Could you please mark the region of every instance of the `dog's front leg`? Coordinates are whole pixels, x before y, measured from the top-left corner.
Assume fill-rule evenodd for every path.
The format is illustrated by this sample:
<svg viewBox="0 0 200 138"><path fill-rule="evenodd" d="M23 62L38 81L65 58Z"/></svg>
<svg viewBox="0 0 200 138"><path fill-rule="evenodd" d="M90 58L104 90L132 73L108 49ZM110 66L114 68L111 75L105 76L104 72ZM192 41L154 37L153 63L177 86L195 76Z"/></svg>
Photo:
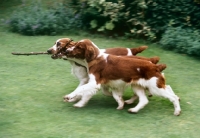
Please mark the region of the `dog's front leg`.
<svg viewBox="0 0 200 138"><path fill-rule="evenodd" d="M79 85L77 87L74 91L67 95L76 95L77 91L78 88L83 85L87 83L88 82L88 78L85 79L80 81ZM65 95L64 98L64 102L75 102L81 99L82 96L81 95L77 95L76 97L68 99L65 98Z"/></svg>
<svg viewBox="0 0 200 138"><path fill-rule="evenodd" d="M81 100L73 106L77 107L81 107L85 106L85 105L96 92L100 89L101 85L99 84L97 84L97 83L94 76L92 75L90 75L90 78L88 83L83 85L79 87L73 92L68 95L64 96L64 100L66 101L70 101L77 98L77 97L81 97Z"/></svg>
<svg viewBox="0 0 200 138"><path fill-rule="evenodd" d="M80 86L78 89L80 88L80 92L82 96L81 100L77 103L73 105L75 106L73 107L82 107L86 105L88 101L92 98L92 96L96 94L96 93L100 88L100 84L91 83L87 83L87 84Z"/></svg>
<svg viewBox="0 0 200 138"><path fill-rule="evenodd" d="M70 61L70 62L72 65L72 72L76 77L79 81L79 83L78 87L83 85L87 83L88 83L89 78L88 73L86 67L78 65L74 62Z"/></svg>
<svg viewBox="0 0 200 138"><path fill-rule="evenodd" d="M69 60L70 64L71 62L72 67L71 71L74 76L79 80L79 84L75 90L68 95L74 95L75 92L76 94L76 89L81 86L87 83L88 83L89 77L87 72L86 67L78 65L73 61ZM75 102L81 99L81 96L77 96L73 98L69 99L66 99L65 97L67 96L64 96L64 103L65 102Z"/></svg>
<svg viewBox="0 0 200 138"><path fill-rule="evenodd" d="M86 92L88 93L84 93L82 96L81 100L79 101L75 104L72 106L80 108L85 106L92 97L94 94L95 93L97 92L92 93L94 92L90 93L92 92Z"/></svg>

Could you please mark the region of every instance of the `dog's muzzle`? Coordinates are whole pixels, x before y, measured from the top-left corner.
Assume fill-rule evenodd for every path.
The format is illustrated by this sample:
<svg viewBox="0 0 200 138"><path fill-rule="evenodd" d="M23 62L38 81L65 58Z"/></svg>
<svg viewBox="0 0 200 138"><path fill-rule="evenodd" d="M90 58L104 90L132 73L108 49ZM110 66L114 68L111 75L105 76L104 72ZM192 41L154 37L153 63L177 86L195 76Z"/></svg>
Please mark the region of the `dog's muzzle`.
<svg viewBox="0 0 200 138"><path fill-rule="evenodd" d="M51 58L54 59L58 59L58 56L56 55L52 55Z"/></svg>
<svg viewBox="0 0 200 138"><path fill-rule="evenodd" d="M53 59L63 58L62 57L62 55L57 53L55 54L52 53L55 53L50 49L48 49L47 52L48 54L52 54L52 56L50 57Z"/></svg>
<svg viewBox="0 0 200 138"><path fill-rule="evenodd" d="M52 50L48 49L47 52L48 54L52 54Z"/></svg>

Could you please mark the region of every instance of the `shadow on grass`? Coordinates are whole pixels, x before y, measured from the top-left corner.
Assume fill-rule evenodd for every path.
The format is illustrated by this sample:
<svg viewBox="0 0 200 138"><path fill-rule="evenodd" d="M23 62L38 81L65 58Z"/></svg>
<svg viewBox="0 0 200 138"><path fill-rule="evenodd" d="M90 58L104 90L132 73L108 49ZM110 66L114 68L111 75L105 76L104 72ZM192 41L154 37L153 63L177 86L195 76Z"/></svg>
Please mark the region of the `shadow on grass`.
<svg viewBox="0 0 200 138"><path fill-rule="evenodd" d="M76 103L67 103L67 102L62 105L62 109L68 111L76 113L80 113L87 112L99 114L101 114L101 112L106 113L112 112L126 114L133 114L133 116L136 113L129 113L128 110L129 108L133 108L134 107L138 104L138 100L137 100L132 104L126 104L124 105L124 109L120 110L118 110L116 109L118 105L116 101L112 98L114 97L109 97L99 94L100 95L96 95L85 105L86 106L81 108L73 107L74 106L72 105ZM149 97L149 103L142 109L137 113L136 114L143 115L147 115L150 113L156 115L173 115L174 109L173 104L167 99L155 96L153 97ZM124 97L125 100L129 99L131 97L125 96L127 97Z"/></svg>

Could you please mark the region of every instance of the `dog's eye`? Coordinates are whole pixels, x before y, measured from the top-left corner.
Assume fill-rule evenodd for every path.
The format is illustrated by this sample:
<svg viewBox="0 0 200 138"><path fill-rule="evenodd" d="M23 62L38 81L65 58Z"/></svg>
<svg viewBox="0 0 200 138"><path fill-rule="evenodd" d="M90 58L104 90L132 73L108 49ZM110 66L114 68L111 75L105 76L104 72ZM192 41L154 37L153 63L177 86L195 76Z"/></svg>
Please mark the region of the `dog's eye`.
<svg viewBox="0 0 200 138"><path fill-rule="evenodd" d="M58 41L56 45L57 45L57 47L61 45L60 41L59 43Z"/></svg>

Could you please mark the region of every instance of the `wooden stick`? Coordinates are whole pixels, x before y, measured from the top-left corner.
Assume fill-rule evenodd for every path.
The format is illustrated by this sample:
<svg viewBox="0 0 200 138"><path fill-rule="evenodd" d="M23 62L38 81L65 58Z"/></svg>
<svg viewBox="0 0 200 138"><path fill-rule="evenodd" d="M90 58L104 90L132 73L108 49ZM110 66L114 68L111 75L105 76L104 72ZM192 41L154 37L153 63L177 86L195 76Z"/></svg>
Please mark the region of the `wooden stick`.
<svg viewBox="0 0 200 138"><path fill-rule="evenodd" d="M31 55L35 55L44 54L49 54L46 52L34 52L24 53L12 52L13 55L27 55L27 56Z"/></svg>

